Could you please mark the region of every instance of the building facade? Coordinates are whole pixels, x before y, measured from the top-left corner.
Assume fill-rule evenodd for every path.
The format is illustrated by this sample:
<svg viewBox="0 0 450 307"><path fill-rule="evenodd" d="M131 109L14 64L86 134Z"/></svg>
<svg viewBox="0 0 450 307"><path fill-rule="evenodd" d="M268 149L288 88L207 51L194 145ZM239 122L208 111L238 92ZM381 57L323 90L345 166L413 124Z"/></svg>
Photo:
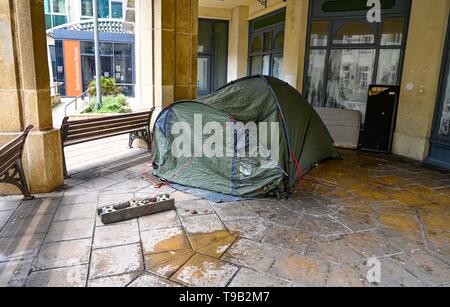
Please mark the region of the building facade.
<svg viewBox="0 0 450 307"><path fill-rule="evenodd" d="M45 0L44 4L45 12L45 19L48 37L49 51L51 62L51 81L63 84L60 88L60 94L65 97L77 97L86 91L90 82L95 79L94 42L93 25L93 0ZM100 29L101 69L102 76L109 78L114 78L123 89L125 95L134 97L135 77L134 49L135 42L132 24L135 20L126 20L127 12L130 8L128 0L98 0L98 13Z"/></svg>
<svg viewBox="0 0 450 307"><path fill-rule="evenodd" d="M315 107L355 110L360 112L364 124L369 85L400 86L400 96L393 140L393 153L450 169L450 107L449 50L448 23L450 2L446 0L380 0L381 20L373 22L368 16L373 7L365 0L334 0L242 1L218 1L199 0L199 17L226 21L230 23L228 54L228 81L249 75L260 74L275 76L289 83L303 93L310 103ZM361 136L365 133L361 126Z"/></svg>

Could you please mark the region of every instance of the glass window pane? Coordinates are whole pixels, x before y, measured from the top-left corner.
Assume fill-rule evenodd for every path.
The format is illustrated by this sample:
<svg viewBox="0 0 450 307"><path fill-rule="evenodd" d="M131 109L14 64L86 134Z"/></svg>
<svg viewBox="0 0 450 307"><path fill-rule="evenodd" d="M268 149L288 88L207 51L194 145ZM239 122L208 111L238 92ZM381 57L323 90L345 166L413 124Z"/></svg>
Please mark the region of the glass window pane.
<svg viewBox="0 0 450 307"><path fill-rule="evenodd" d="M285 22L286 16L286 12L284 11L277 14L268 16L269 17L263 17L255 21L253 25L253 30L255 31L262 28Z"/></svg>
<svg viewBox="0 0 450 307"><path fill-rule="evenodd" d="M375 35L372 29L367 22L349 22L344 25L338 30L334 39L333 40L333 44L373 44L375 41Z"/></svg>
<svg viewBox="0 0 450 307"><path fill-rule="evenodd" d="M133 83L133 76L132 71L133 73L132 60L132 49L131 45L127 44L114 44L114 64L115 78L118 83Z"/></svg>
<svg viewBox="0 0 450 307"><path fill-rule="evenodd" d="M93 16L93 4L92 0L81 0L81 12L82 16L86 16L91 17Z"/></svg>
<svg viewBox="0 0 450 307"><path fill-rule="evenodd" d="M66 15L53 15L53 27L56 27L67 23L67 19Z"/></svg>
<svg viewBox="0 0 450 307"><path fill-rule="evenodd" d="M311 26L311 30L310 45L313 46L327 46L328 44L329 23L326 21L314 21Z"/></svg>
<svg viewBox="0 0 450 307"><path fill-rule="evenodd" d="M274 41L274 45L273 49L278 50L283 50L284 48L284 40L285 32L283 31L281 31L277 33L275 38Z"/></svg>
<svg viewBox="0 0 450 307"><path fill-rule="evenodd" d="M400 49L385 49L380 51L379 62L378 66L377 79L377 84L384 85L397 85L398 75L398 71L400 60Z"/></svg>
<svg viewBox="0 0 450 307"><path fill-rule="evenodd" d="M356 110L361 111L364 120L365 115L368 91L368 87L372 82L372 77L374 68L375 56L376 52L372 49L358 49L350 50L331 50L329 64L327 88L327 96L326 107Z"/></svg>
<svg viewBox="0 0 450 307"><path fill-rule="evenodd" d="M263 69L262 74L265 75L269 75L270 73L270 55L265 55L263 58Z"/></svg>
<svg viewBox="0 0 450 307"><path fill-rule="evenodd" d="M50 0L44 0L44 12L47 13L51 13Z"/></svg>
<svg viewBox="0 0 450 307"><path fill-rule="evenodd" d="M95 53L94 44L93 42L81 42L80 44L81 54L93 54Z"/></svg>
<svg viewBox="0 0 450 307"><path fill-rule="evenodd" d="M281 79L283 76L283 56L274 56L272 71L272 75L277 78Z"/></svg>
<svg viewBox="0 0 450 307"><path fill-rule="evenodd" d="M385 19L383 23L381 42L381 45L388 46L401 46L402 44L403 36L404 22L403 18L392 18L390 19Z"/></svg>
<svg viewBox="0 0 450 307"><path fill-rule="evenodd" d="M113 55L113 45L110 43L100 43L100 54L103 55Z"/></svg>
<svg viewBox="0 0 450 307"><path fill-rule="evenodd" d="M52 0L53 9L53 13L57 13L64 14L66 13L65 2L65 0Z"/></svg>
<svg viewBox="0 0 450 307"><path fill-rule="evenodd" d="M212 90L215 90L227 83L227 72L228 50L228 27L227 23L223 22L218 22L214 24L215 44L215 48L213 68L213 78L214 82Z"/></svg>
<svg viewBox="0 0 450 307"><path fill-rule="evenodd" d="M109 0L97 0L99 5L98 6L98 17L101 18L109 18Z"/></svg>
<svg viewBox="0 0 450 307"><path fill-rule="evenodd" d="M271 49L271 32L268 32L264 33L264 51L270 51Z"/></svg>
<svg viewBox="0 0 450 307"><path fill-rule="evenodd" d="M448 75L447 78L447 82L445 94L443 96L444 102L443 100L442 112L439 123L438 135L448 137L450 136L450 78Z"/></svg>
<svg viewBox="0 0 450 307"><path fill-rule="evenodd" d="M46 30L51 29L53 26L52 15L50 14L45 14L45 20Z"/></svg>
<svg viewBox="0 0 450 307"><path fill-rule="evenodd" d="M198 91L202 93L207 93L208 91L208 76L209 58L203 57L199 57L198 60Z"/></svg>
<svg viewBox="0 0 450 307"><path fill-rule="evenodd" d="M260 75L262 72L263 63L263 59L262 56L255 56L251 58L251 75Z"/></svg>
<svg viewBox="0 0 450 307"><path fill-rule="evenodd" d="M123 6L122 2L111 2L111 18L122 19L123 17Z"/></svg>
<svg viewBox="0 0 450 307"><path fill-rule="evenodd" d="M198 52L201 53L211 53L212 51L212 45L211 47L213 28L212 29L212 24L213 23L200 21L199 24L199 41Z"/></svg>
<svg viewBox="0 0 450 307"><path fill-rule="evenodd" d="M262 45L261 38L258 36L253 39L251 52L254 53L262 52Z"/></svg>
<svg viewBox="0 0 450 307"><path fill-rule="evenodd" d="M307 101L315 107L320 107L324 106L325 99L324 98L324 73L327 50L311 50L310 52L308 69L307 76Z"/></svg>

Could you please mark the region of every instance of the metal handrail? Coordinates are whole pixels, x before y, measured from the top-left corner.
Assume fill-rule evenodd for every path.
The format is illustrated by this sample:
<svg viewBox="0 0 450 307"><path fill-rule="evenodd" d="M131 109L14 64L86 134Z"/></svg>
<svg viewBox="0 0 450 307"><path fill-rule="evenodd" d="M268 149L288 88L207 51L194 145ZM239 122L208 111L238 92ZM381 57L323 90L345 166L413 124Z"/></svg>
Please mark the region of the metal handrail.
<svg viewBox="0 0 450 307"><path fill-rule="evenodd" d="M78 105L77 101L82 98L84 99L85 96L87 96L87 94L89 91L89 89L78 96L73 100L68 103L65 107L64 112L65 116L69 116L68 115L67 111L69 107L70 106L75 103L75 110L78 110Z"/></svg>

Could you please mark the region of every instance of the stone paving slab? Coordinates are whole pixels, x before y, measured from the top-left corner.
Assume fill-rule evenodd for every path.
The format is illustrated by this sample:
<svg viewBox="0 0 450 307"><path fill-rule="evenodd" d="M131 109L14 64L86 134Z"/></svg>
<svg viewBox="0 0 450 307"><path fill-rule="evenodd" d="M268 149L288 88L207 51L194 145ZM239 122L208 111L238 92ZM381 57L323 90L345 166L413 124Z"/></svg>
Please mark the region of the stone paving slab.
<svg viewBox="0 0 450 307"><path fill-rule="evenodd" d="M8 221L14 213L14 211L12 210L10 211L0 211L0 229L1 229L6 225Z"/></svg>
<svg viewBox="0 0 450 307"><path fill-rule="evenodd" d="M6 199L0 199L0 212L3 211L9 211L14 210L19 206L22 201L21 199L10 199L4 198Z"/></svg>
<svg viewBox="0 0 450 307"><path fill-rule="evenodd" d="M268 198L244 202L215 204L175 190L167 186L157 189L141 178L141 173L152 170L146 154L120 161L113 161L79 173L75 171L64 187L55 192L37 196L34 201L22 201L21 197L0 197L0 213L6 224L0 231L0 286L107 286L111 287L140 286L261 286L450 286L450 173L427 169L418 163L406 161L398 157L353 151L342 151L343 160L326 161L311 171L310 177L334 182L337 186L329 187L306 180L295 187L294 194L287 200L278 201ZM177 210L149 216L110 225L103 225L95 212L97 207L131 199L135 197L147 197L156 194L169 193L176 199ZM382 281L378 284L370 284L366 278L372 260L380 260Z"/></svg>
<svg viewBox="0 0 450 307"><path fill-rule="evenodd" d="M91 239L82 239L84 240L64 241L65 242L47 243L42 246L36 260L33 266L34 270L40 270L72 266L86 264L89 262L90 251L91 247Z"/></svg>
<svg viewBox="0 0 450 307"><path fill-rule="evenodd" d="M94 228L95 220L93 219L86 219L84 220L70 221L54 222L52 223L45 239L45 242L53 242L74 240L81 239L89 239L92 237Z"/></svg>
<svg viewBox="0 0 450 307"><path fill-rule="evenodd" d="M223 287L227 286L229 282L238 270L238 267L232 265L220 260L200 254L197 254L189 260L171 279L173 281L187 286L204 287Z"/></svg>
<svg viewBox="0 0 450 307"><path fill-rule="evenodd" d="M0 262L3 262L17 260L30 259L34 258L37 254L44 240L45 235L43 232L42 234L30 235L20 237L6 238L0 238Z"/></svg>
<svg viewBox="0 0 450 307"><path fill-rule="evenodd" d="M48 231L51 222L53 218L53 215L36 215L31 217L15 219L10 219L8 223L4 227L0 234L0 238L8 237L6 238L16 237L20 237L37 234L45 233Z"/></svg>
<svg viewBox="0 0 450 307"><path fill-rule="evenodd" d="M86 283L88 268L87 264L86 265L78 266L34 272L31 273L26 283L26 287L85 287Z"/></svg>
<svg viewBox="0 0 450 307"><path fill-rule="evenodd" d="M344 235L345 234L349 234L352 232L350 228L346 227L346 226L330 216L321 216L303 215L296 224L295 228L298 230L310 235L322 236L323 237Z"/></svg>
<svg viewBox="0 0 450 307"><path fill-rule="evenodd" d="M261 272L267 272L273 264L278 257L280 253L280 249L269 245L257 242L252 241L247 239L239 239L226 253L222 258L223 260Z"/></svg>
<svg viewBox="0 0 450 307"><path fill-rule="evenodd" d="M140 287L138 288L147 287L179 287L180 285L173 282L154 275L148 274L144 274L138 278L129 285L129 287Z"/></svg>
<svg viewBox="0 0 450 307"><path fill-rule="evenodd" d="M129 273L120 275L112 276L101 278L88 280L88 287L99 288L108 288L125 287L128 285L139 276L141 275L140 271L135 273Z"/></svg>
<svg viewBox="0 0 450 307"><path fill-rule="evenodd" d="M55 214L54 221L65 221L74 220L87 219L91 219L95 218L96 214L96 206L92 204L84 204L80 205L65 206L59 207Z"/></svg>
<svg viewBox="0 0 450 307"><path fill-rule="evenodd" d="M245 288L264 287L262 288L281 287L290 287L291 283L287 281L280 279L258 272L245 268L241 268L232 281L229 287Z"/></svg>
<svg viewBox="0 0 450 307"><path fill-rule="evenodd" d="M46 215L55 213L61 201L60 197L56 198L37 198L31 201L26 201L22 202L18 209L15 211L14 218L28 218L32 217L36 215Z"/></svg>
<svg viewBox="0 0 450 307"><path fill-rule="evenodd" d="M222 221L226 222L236 220L242 220L256 218L257 216L255 212L244 202L239 203L232 203L214 204L213 207L215 211Z"/></svg>
<svg viewBox="0 0 450 307"><path fill-rule="evenodd" d="M175 210L159 213L139 218L139 225L140 231L145 231L177 227L181 226L180 220Z"/></svg>
<svg viewBox="0 0 450 307"><path fill-rule="evenodd" d="M328 271L328 263L323 261L317 260L310 257L288 252L279 256L268 273L277 277L293 281L303 286L310 287L321 287L325 286L326 279Z"/></svg>
<svg viewBox="0 0 450 307"><path fill-rule="evenodd" d="M177 227L173 228L169 228L150 231L143 232L141 233L142 247L144 254L151 254L167 252L175 251L180 250L187 250L191 249L188 239L185 233L181 227Z"/></svg>
<svg viewBox="0 0 450 307"><path fill-rule="evenodd" d="M189 216L185 216L181 217L181 220L184 228L185 228L187 233L191 235L200 234L210 233L226 229L225 227L219 218L214 214L209 215L205 215L201 216L197 215Z"/></svg>
<svg viewBox="0 0 450 307"><path fill-rule="evenodd" d="M99 193L96 191L92 191L90 192L81 193L77 192L66 192L63 197L61 202L61 206L71 205L84 204L97 204L99 196Z"/></svg>
<svg viewBox="0 0 450 307"><path fill-rule="evenodd" d="M208 200L188 200L186 201L181 201L175 202L175 205L177 209L178 215L182 217L186 216L205 215L213 214L214 212L213 208Z"/></svg>
<svg viewBox="0 0 450 307"><path fill-rule="evenodd" d="M26 260L22 261L16 261L4 262L0 263L0 287L23 287L25 284L30 270L32 265L32 260Z"/></svg>
<svg viewBox="0 0 450 307"><path fill-rule="evenodd" d="M304 233L294 229L282 226L275 225L269 229L262 243L266 243L297 252L301 254L305 253L310 245L313 238L312 236L306 235Z"/></svg>
<svg viewBox="0 0 450 307"><path fill-rule="evenodd" d="M234 234L240 237L249 239L260 242L266 235L268 231L272 225L259 218L251 219L229 221L224 223L229 230Z"/></svg>
<svg viewBox="0 0 450 307"><path fill-rule="evenodd" d="M89 278L94 279L111 276L142 271L144 270L141 251L139 244L133 244L131 245L127 245L102 249L94 250L92 252L92 258L90 266L90 273Z"/></svg>
<svg viewBox="0 0 450 307"><path fill-rule="evenodd" d="M118 246L123 245L127 245L140 242L140 237L138 224L136 220L131 220L126 222L117 224L108 225L101 227L97 227L95 230L93 245L94 250L95 249Z"/></svg>

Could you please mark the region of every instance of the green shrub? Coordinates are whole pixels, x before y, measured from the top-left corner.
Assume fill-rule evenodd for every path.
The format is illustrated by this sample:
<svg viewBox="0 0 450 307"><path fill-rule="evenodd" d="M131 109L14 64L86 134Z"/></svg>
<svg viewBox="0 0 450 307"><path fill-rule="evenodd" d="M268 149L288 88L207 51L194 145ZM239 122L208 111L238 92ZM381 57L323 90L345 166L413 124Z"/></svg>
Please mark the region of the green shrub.
<svg viewBox="0 0 450 307"><path fill-rule="evenodd" d="M97 104L96 97L92 97L89 104L89 107L81 113L88 114L90 113L95 114L120 113L131 113L131 109L130 109L125 96L123 95L119 95L117 96L106 96L102 98L102 107L99 109L97 109Z"/></svg>
<svg viewBox="0 0 450 307"><path fill-rule="evenodd" d="M117 96L121 94L122 94L122 88L120 87L116 84L116 80L113 78L106 78L102 76L101 79L102 96ZM94 81L91 81L88 87L88 92L91 97L96 96L97 94L96 84L96 80L92 80Z"/></svg>

